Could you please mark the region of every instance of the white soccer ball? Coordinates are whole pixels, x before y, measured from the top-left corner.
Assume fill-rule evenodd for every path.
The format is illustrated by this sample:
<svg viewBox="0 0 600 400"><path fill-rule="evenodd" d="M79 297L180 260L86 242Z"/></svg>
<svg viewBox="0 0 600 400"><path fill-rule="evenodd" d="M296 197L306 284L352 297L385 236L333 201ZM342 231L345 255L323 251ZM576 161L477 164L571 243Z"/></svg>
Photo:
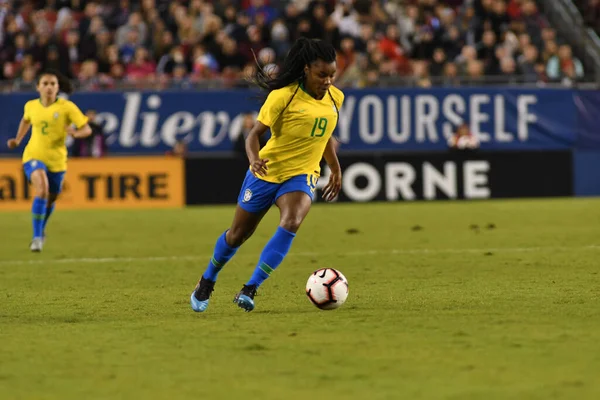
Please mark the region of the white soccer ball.
<svg viewBox="0 0 600 400"><path fill-rule="evenodd" d="M306 285L306 293L311 302L317 307L323 310L330 310L338 308L346 301L349 292L347 279L341 272L332 268L326 268L318 270L311 274Z"/></svg>

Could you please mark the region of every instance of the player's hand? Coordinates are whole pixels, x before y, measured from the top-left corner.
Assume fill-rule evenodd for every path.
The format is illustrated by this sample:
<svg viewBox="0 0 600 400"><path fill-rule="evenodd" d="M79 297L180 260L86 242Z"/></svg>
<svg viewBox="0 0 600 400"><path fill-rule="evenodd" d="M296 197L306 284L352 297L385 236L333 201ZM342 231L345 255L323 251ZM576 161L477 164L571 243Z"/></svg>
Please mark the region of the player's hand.
<svg viewBox="0 0 600 400"><path fill-rule="evenodd" d="M14 149L18 147L19 145L18 141L16 139L12 138L7 141L7 147L10 149Z"/></svg>
<svg viewBox="0 0 600 400"><path fill-rule="evenodd" d="M250 165L251 172L256 176L266 176L267 174L268 166L267 168L268 159L258 159L256 160L251 162Z"/></svg>
<svg viewBox="0 0 600 400"><path fill-rule="evenodd" d="M342 183L342 175L341 170L332 171L330 175L329 180L323 191L323 198L327 201L333 201L338 195L341 189Z"/></svg>
<svg viewBox="0 0 600 400"><path fill-rule="evenodd" d="M70 126L68 126L66 130L67 134L73 137L75 137L75 135L77 131L71 124Z"/></svg>

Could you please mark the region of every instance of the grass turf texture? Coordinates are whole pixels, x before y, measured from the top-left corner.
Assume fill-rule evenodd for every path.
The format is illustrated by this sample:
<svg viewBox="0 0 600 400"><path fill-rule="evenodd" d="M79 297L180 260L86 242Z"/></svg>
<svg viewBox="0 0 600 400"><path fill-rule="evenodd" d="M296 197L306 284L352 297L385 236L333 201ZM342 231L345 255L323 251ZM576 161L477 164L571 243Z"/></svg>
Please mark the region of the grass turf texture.
<svg viewBox="0 0 600 400"><path fill-rule="evenodd" d="M49 224L47 244L42 254L29 254L30 213L1 213L0 272L0 392L5 399L187 398L340 399L600 399L600 322L598 260L600 256L600 200L560 200L323 205L313 207L284 263L260 289L255 312L245 314L232 303L233 296L250 277L260 251L276 228L278 212L273 208L255 234L222 271L207 313L197 315L189 308L189 295L210 257L215 240L231 222L233 207L138 211L63 211L59 205ZM338 311L319 311L306 298L303 289L310 272L322 267L339 268L350 281L349 301Z"/></svg>

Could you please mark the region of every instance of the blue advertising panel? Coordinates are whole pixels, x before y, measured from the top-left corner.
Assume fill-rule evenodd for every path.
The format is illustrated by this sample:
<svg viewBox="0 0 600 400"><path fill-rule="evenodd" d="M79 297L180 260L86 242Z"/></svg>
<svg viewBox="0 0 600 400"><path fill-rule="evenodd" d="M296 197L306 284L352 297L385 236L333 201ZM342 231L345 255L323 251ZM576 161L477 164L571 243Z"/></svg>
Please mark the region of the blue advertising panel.
<svg viewBox="0 0 600 400"><path fill-rule="evenodd" d="M576 92L569 89L504 89L500 88L408 89L347 90L336 134L343 144L340 150L365 151L434 151L447 149L447 140L456 130L458 126L466 123L471 131L479 137L482 150L549 150L573 148L584 134L593 135L585 141L600 146L600 135L594 138L599 113L591 113L591 107L596 106L595 97L580 99ZM166 92L114 92L76 93L70 97L84 111L90 108L97 110L99 119L107 136L110 154L160 154L171 148L177 140L186 140L190 152L229 152L241 133L244 113L257 113L261 105L257 92L245 90L230 91ZM15 135L25 102L35 97L35 93L0 94L0 153L7 154L6 140ZM580 127L579 112L586 112L587 118Z"/></svg>

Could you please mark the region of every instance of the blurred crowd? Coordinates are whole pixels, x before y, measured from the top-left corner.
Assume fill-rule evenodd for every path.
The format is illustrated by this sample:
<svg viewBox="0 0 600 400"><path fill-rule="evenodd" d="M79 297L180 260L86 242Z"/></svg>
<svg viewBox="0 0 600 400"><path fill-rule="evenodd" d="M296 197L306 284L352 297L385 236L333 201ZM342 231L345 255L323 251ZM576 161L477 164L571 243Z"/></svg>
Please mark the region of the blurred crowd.
<svg viewBox="0 0 600 400"><path fill-rule="evenodd" d="M140 0L0 0L0 78L14 90L32 90L35 86L35 75L40 69L53 68L74 80L81 90L100 90L123 86L169 89L190 89L202 84L232 87L249 84L243 79L252 74L257 63L271 74L277 74L282 61L294 40L303 36L331 41L338 50L338 85L342 87L365 87L385 85L391 80L402 79L405 84L420 86L498 83L527 84L559 83L570 85L585 78L584 66L567 43L562 42L532 0Z"/></svg>

